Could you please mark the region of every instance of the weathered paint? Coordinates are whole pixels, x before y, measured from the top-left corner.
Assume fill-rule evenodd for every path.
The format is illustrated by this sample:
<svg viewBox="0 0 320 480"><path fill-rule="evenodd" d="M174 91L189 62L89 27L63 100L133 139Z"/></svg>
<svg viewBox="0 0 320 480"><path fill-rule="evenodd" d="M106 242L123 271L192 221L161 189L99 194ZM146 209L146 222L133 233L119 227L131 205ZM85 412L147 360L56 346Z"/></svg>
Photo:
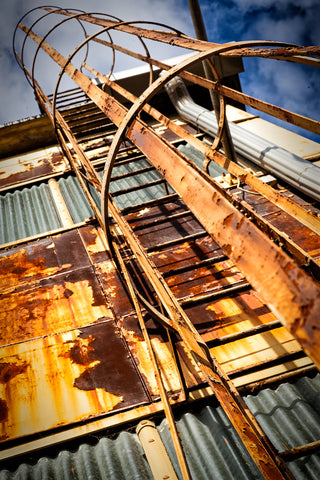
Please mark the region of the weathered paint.
<svg viewBox="0 0 320 480"><path fill-rule="evenodd" d="M6 159L0 160L0 190L11 187L14 185L29 183L43 177L47 177L58 173L62 173L70 169L67 160L62 156L57 147L51 147L42 150L23 154Z"/></svg>
<svg viewBox="0 0 320 480"><path fill-rule="evenodd" d="M158 396L159 394L152 364L149 357L147 347L138 324L136 316L126 316L119 324L122 333L126 341L135 360L139 370L150 390L152 395ZM148 319L145 323L149 326L152 346L155 352L160 369L163 374L163 378L164 384L168 393L179 391L181 387L177 371L170 347L169 343L165 340L164 335L161 335L161 331L150 329L150 322Z"/></svg>
<svg viewBox="0 0 320 480"><path fill-rule="evenodd" d="M0 437L2 441L27 435L108 413L114 410L145 403L148 399L135 367L122 340L117 333L117 329L113 321L106 321L100 324L73 330L29 341L6 346L0 348L0 366L0 394L3 420L0 426Z"/></svg>

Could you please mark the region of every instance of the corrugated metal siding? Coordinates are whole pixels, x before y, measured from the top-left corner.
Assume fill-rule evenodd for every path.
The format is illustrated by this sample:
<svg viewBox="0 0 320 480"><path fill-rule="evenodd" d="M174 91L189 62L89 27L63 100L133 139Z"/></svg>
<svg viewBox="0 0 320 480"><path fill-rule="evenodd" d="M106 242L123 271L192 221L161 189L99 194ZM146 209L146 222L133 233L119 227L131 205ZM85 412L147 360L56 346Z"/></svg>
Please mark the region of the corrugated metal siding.
<svg viewBox="0 0 320 480"><path fill-rule="evenodd" d="M35 235L62 227L62 224L51 194L50 189L47 183L24 188L13 192L9 192L0 196L0 244L14 241L18 239Z"/></svg>
<svg viewBox="0 0 320 480"><path fill-rule="evenodd" d="M156 185L139 189L133 192L130 192L115 198L116 203L120 209L135 205L159 198L165 195L165 193L163 185ZM143 173L138 173L135 175L121 179L111 181L110 188L111 193L121 190L140 185L143 185L161 178L161 176L158 171L154 170ZM149 162L145 159L141 159L124 165L114 166L113 171L113 177L135 171L150 166ZM169 186L170 193L174 192Z"/></svg>
<svg viewBox="0 0 320 480"><path fill-rule="evenodd" d="M233 480L236 478L240 480L252 480L261 479L262 477L232 426L221 407L215 408L207 406L198 413L186 413L178 422L178 427L184 447L192 478L196 480ZM160 435L161 435L168 451L169 455L180 480L182 480L174 450L167 422L163 421L159 428Z"/></svg>
<svg viewBox="0 0 320 480"><path fill-rule="evenodd" d="M143 450L135 434L131 434L123 431L115 441L107 438L102 438L95 447L84 444L74 453L67 451L62 451L56 459L43 458L35 465L22 464L14 474L4 470L0 474L0 480L23 480L31 479L56 480L60 479L69 480L83 480L88 479L93 480L97 480L101 479L106 480L152 480L153 476L143 454Z"/></svg>
<svg viewBox="0 0 320 480"><path fill-rule="evenodd" d="M183 144L178 147L179 152L180 151L196 164L199 168L203 169L203 163L206 157L204 155L191 145L187 143L188 144ZM214 162L210 162L208 169L209 175L213 178L220 176L224 173L225 175L229 172L219 165Z"/></svg>
<svg viewBox="0 0 320 480"><path fill-rule="evenodd" d="M207 405L199 410L183 414L177 423L185 449L193 480L209 480L258 479L262 478L242 444L222 409ZM36 465L22 464L14 474L4 470L0 474L0 480L35 479L104 479L153 479L152 475L146 462L140 445L135 434L123 431L115 440L104 438L100 439L96 446L81 445L77 452L62 451L56 459L41 458ZM303 378L292 384L283 384L275 390L266 389L255 395L246 396L246 400L258 420L264 427L270 439L280 451L319 439L319 416L320 374L312 378ZM320 454L314 454L288 463L291 470L297 480L320 479ZM181 479L168 428L167 421L163 420L158 428L178 476Z"/></svg>
<svg viewBox="0 0 320 480"><path fill-rule="evenodd" d="M276 390L265 389L255 396L247 396L246 402L264 430L279 451L296 447L319 440L320 436L320 374L318 374L314 379L302 378L293 384L287 383L282 385ZM293 461L287 463L297 479L312 479L316 480L320 478L320 454L316 454Z"/></svg>
<svg viewBox="0 0 320 480"><path fill-rule="evenodd" d="M221 479L258 479L262 478L260 474L251 460L221 407L215 408L207 406L198 413L187 413L179 420L178 425L193 477L198 480ZM319 440L320 436L320 374L311 379L306 377L300 379L294 383L286 383L273 390L268 388L261 391L256 395L249 395L244 399L271 441L279 452ZM320 454L313 454L287 463L297 480L316 480L320 478ZM176 470L178 469L167 425L164 421L159 428Z"/></svg>
<svg viewBox="0 0 320 480"><path fill-rule="evenodd" d="M78 180L75 176L71 174L61 178L58 181L59 187L74 223L79 223L93 216L93 212L87 200Z"/></svg>
<svg viewBox="0 0 320 480"><path fill-rule="evenodd" d="M14 241L57 229L63 226L47 182L41 184L0 195L0 244ZM69 174L59 179L58 184L74 223L79 223L93 216L93 212L76 176ZM115 201L120 209L162 197L165 193L162 184L139 189L116 197ZM111 182L110 191L113 192L148 183L160 179L160 174L156 171L151 171L120 179ZM114 176L122 175L135 170L149 166L145 158L135 162L115 167ZM100 209L100 199L96 190L90 186L90 191L96 203ZM173 189L169 188L171 194Z"/></svg>

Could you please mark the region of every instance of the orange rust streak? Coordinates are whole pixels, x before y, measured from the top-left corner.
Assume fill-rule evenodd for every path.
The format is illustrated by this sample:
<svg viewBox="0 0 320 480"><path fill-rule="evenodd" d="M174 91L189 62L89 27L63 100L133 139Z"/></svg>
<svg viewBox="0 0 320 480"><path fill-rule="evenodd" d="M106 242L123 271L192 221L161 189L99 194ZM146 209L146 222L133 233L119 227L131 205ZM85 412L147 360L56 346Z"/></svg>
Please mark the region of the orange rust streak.
<svg viewBox="0 0 320 480"><path fill-rule="evenodd" d="M63 269L63 267L68 267L71 265L66 265L62 267L57 266L53 267L49 267L45 264L45 260L41 256L37 255L37 248L35 245L34 250L34 255L29 259L29 253L26 249L21 249L14 253L7 255L0 256L0 290L4 290L18 284L21 285L22 281L28 282L37 278L53 275L57 273Z"/></svg>
<svg viewBox="0 0 320 480"><path fill-rule="evenodd" d="M0 304L0 344L8 344L52 333L86 325L97 322L101 319L113 317L110 309L105 305L94 305L93 291L88 281L80 281L73 283L58 284L39 288L38 284L24 290L1 295Z"/></svg>
<svg viewBox="0 0 320 480"><path fill-rule="evenodd" d="M87 367L72 363L65 354L70 344L77 340L77 330L62 334L2 348L1 356L5 356L12 369L19 373L11 376L2 392L0 383L0 396L6 403L8 410L7 418L0 425L0 436L3 440L15 438L28 434L39 432L58 425L62 425L86 419L90 416L109 411L121 402L121 397L101 389L90 391L84 391L72 386L75 380ZM7 369L6 365L2 368Z"/></svg>

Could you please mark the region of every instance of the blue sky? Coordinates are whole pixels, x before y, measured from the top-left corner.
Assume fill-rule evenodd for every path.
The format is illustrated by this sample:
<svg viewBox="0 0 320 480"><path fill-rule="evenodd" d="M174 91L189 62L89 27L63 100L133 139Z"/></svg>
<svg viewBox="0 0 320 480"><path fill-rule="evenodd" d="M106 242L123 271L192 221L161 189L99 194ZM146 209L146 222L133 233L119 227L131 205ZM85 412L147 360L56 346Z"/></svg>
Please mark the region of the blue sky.
<svg viewBox="0 0 320 480"><path fill-rule="evenodd" d="M209 40L218 43L233 41L262 39L284 41L301 45L320 45L320 11L317 0L199 0L206 26ZM247 59L245 63L245 73L240 75L244 92L320 120L320 99L318 93L320 82L320 70L272 60L262 60ZM1 0L2 14L0 21L0 63L1 67L0 80L0 124L6 123L37 114L38 110L31 88L27 84L23 74L16 64L12 54L11 41L15 24L26 11L36 6L45 4L44 0ZM190 35L194 35L187 0L57 0L57 5L66 8L80 8L87 11L103 12L118 16L125 20L153 20L171 25ZM156 47L151 44L151 54L157 58L163 59L179 54L180 50L172 51L165 47ZM49 83L56 75L54 68L49 65L42 68L41 74L45 85L49 88ZM62 34L56 40L61 49L67 54L66 46L73 46L72 42L78 36L69 34L68 39ZM117 61L116 70L126 69L126 65L121 58ZM319 141L319 137L312 136Z"/></svg>

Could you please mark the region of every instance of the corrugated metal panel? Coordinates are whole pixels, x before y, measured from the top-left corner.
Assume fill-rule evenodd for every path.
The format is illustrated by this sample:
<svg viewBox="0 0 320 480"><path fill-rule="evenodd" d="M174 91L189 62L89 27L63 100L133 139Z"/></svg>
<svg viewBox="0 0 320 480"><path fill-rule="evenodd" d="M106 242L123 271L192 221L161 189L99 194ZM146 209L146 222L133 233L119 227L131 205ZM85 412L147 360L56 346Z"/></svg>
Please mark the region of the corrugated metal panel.
<svg viewBox="0 0 320 480"><path fill-rule="evenodd" d="M43 183L39 185L35 185L30 188L23 188L12 193L10 192L0 196L0 243L2 244L56 229L62 227L62 224L54 203L49 187L47 183Z"/></svg>
<svg viewBox="0 0 320 480"><path fill-rule="evenodd" d="M262 478L242 444L221 407L215 408L207 406L199 412L187 413L178 421L178 426L185 449L193 478L199 480L219 479L223 480L236 478L245 480ZM311 379L306 377L292 383L284 383L275 390L269 389L263 390L256 395L249 395L245 399L251 410L266 432L269 438L279 451L319 440L320 426L320 406L319 402L320 388L320 374ZM287 463L297 480L320 479L320 454L314 454ZM168 429L167 422L163 421L159 429L174 465L177 471L177 463Z"/></svg>
<svg viewBox="0 0 320 480"><path fill-rule="evenodd" d="M312 379L306 378L302 378L293 384L289 383L282 384L277 390L265 389L255 396L251 395L246 398L247 404L265 431L276 447L281 451L319 440L320 436L320 374ZM320 478L320 454L316 454L287 463L297 479L302 479L306 478L315 480Z"/></svg>
<svg viewBox="0 0 320 480"><path fill-rule="evenodd" d="M78 179L73 175L69 175L62 178L58 181L60 189L71 215L74 222L76 223L84 221L85 219L93 216L92 210L80 186ZM154 186L142 188L132 192L128 192L115 198L116 203L120 209L145 202L162 197L165 193L162 185L156 185ZM111 193L151 182L160 178L160 174L156 171L151 171L111 181L110 188ZM124 175L130 172L149 166L148 162L144 159L116 167L113 169L113 176ZM100 200L99 196L94 188L91 185L89 188L94 200L100 209ZM172 193L172 189L169 187L170 193ZM102 176L102 171L99 175Z"/></svg>
<svg viewBox="0 0 320 480"><path fill-rule="evenodd" d="M142 448L135 434L131 434L127 432L122 432L116 440L102 438L97 445L93 447L86 444L81 445L78 451L74 453L67 451L62 451L56 459L41 458L38 463L34 466L26 464L22 464L14 474L4 470L0 474L0 480L4 480L41 479L45 480L49 479L54 480L62 479L69 480L101 479L106 480L152 480L153 478L149 467L144 457Z"/></svg>
<svg viewBox="0 0 320 480"><path fill-rule="evenodd" d="M68 175L59 179L58 182L60 189L72 218L75 223L79 223L93 216L93 212L88 202L77 178L73 175Z"/></svg>
<svg viewBox="0 0 320 480"><path fill-rule="evenodd" d="M63 226L47 182L36 186L29 187L13 192L9 192L0 196L0 244L6 243L54 230ZM59 179L58 184L74 223L79 223L93 216L93 212L76 176L69 174ZM162 184L143 188L118 196L115 200L120 209L162 197L165 193ZM148 183L160 179L160 174L156 171L147 172L128 177L111 182L110 191L113 192ZM115 167L114 176L122 175L150 165L145 159ZM94 188L90 186L90 191L96 203L100 209L100 197ZM169 187L171 194L173 190Z"/></svg>
<svg viewBox="0 0 320 480"><path fill-rule="evenodd" d="M194 408L192 412L184 413L177 423L185 449L193 480L210 480L214 478L218 480L249 479L257 480L262 478L243 446L221 407L214 408L208 405L198 411ZM144 458L143 453L135 434L123 431L116 440L105 438L100 439L96 446L81 445L77 452L62 451L56 459L41 458L35 466L22 464L14 474L4 470L0 473L0 480L33 479L61 478L84 479L91 478L98 479L149 479L153 478ZM320 391L320 374L312 378L303 378L292 384L283 384L275 390L265 389L254 396L250 394L246 399L258 419L266 430L270 439L280 451L290 446L318 440L320 407L318 402ZM320 479L320 454L314 454L288 463L289 466L297 480ZM178 476L181 480L168 428L167 421L163 420L158 428Z"/></svg>
<svg viewBox="0 0 320 480"><path fill-rule="evenodd" d="M189 144L183 144L178 147L179 152L180 151L196 164L199 168L203 169L203 163L205 159L205 155L200 152ZM219 177L223 174L228 174L228 172L222 167L214 162L210 162L208 169L209 175L213 178Z"/></svg>
<svg viewBox="0 0 320 480"><path fill-rule="evenodd" d="M127 193L115 198L116 203L120 209L159 198L165 195L165 193L163 185L154 185L156 186L145 187L132 192ZM111 193L128 188L146 184L152 182L161 178L161 176L157 170L153 170L145 173L138 173L135 175L112 181L110 185L110 191ZM115 166L113 170L113 176L124 175L127 173L142 169L150 166L149 162L145 159L141 159L123 165ZM170 193L174 192L169 186Z"/></svg>
<svg viewBox="0 0 320 480"><path fill-rule="evenodd" d="M261 479L262 477L232 426L221 407L219 408L214 408L207 406L198 413L186 413L178 422L178 426L191 474L193 479L200 480L234 480L235 478L243 480L252 480ZM180 480L182 480L182 476L178 474L179 469L168 427L167 422L163 421L159 428L159 432L162 437L167 449L172 462Z"/></svg>

